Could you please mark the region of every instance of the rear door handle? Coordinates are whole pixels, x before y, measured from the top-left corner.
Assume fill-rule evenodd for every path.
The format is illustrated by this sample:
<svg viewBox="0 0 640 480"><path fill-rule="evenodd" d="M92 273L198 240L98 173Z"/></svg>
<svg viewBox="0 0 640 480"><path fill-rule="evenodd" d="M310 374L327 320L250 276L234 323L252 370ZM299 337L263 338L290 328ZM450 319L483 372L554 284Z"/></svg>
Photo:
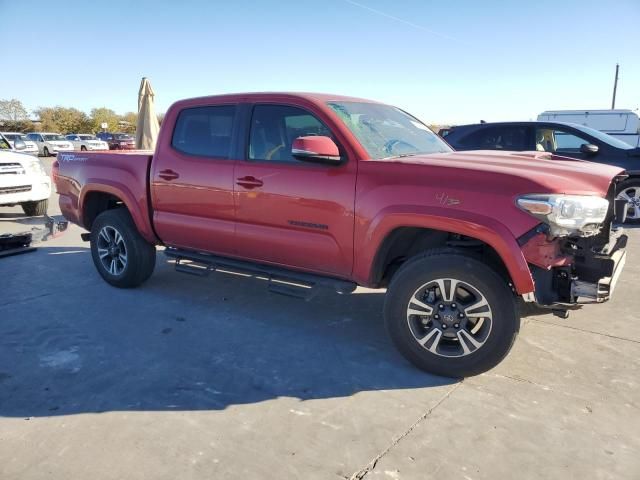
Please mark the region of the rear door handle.
<svg viewBox="0 0 640 480"><path fill-rule="evenodd" d="M238 177L236 184L243 187L247 189L251 189L263 186L263 182L260 180L252 176L247 176L239 178Z"/></svg>
<svg viewBox="0 0 640 480"><path fill-rule="evenodd" d="M170 169L166 169L159 172L159 177L163 179L168 181L173 180L179 178L179 174L176 172Z"/></svg>

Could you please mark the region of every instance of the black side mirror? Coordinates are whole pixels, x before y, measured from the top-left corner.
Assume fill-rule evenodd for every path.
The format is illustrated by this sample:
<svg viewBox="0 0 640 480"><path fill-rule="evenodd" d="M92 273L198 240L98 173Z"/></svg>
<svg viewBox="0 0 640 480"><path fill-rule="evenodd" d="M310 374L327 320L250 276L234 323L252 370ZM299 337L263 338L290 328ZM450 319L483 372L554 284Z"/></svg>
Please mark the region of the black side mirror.
<svg viewBox="0 0 640 480"><path fill-rule="evenodd" d="M27 148L26 144L23 140L19 139L16 139L14 142L14 149L17 150L23 150Z"/></svg>
<svg viewBox="0 0 640 480"><path fill-rule="evenodd" d="M599 147L595 145L591 144L582 144L580 148L581 153L583 153L587 155L594 155L599 152Z"/></svg>

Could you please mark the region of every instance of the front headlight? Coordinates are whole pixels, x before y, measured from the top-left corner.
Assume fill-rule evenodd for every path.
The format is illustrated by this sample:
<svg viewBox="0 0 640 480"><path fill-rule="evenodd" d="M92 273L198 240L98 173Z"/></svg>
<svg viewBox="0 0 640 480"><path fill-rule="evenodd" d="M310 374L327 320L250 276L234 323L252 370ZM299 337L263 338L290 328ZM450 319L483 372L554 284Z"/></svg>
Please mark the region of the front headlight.
<svg viewBox="0 0 640 480"><path fill-rule="evenodd" d="M46 176L47 174L44 168L39 160L38 161L32 162L30 163L28 167L28 171L33 174Z"/></svg>
<svg viewBox="0 0 640 480"><path fill-rule="evenodd" d="M576 234L583 236L588 236L597 234L606 217L609 207L609 201L603 198L594 196L550 194L550 195L531 194L522 196L517 199L517 205L522 209L550 226L552 236L565 236Z"/></svg>

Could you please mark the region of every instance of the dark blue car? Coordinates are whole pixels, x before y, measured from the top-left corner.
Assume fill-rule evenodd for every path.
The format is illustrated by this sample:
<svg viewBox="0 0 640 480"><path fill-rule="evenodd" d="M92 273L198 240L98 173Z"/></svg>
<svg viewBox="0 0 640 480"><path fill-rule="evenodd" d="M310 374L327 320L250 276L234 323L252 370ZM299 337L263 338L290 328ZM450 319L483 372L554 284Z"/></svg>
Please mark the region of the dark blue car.
<svg viewBox="0 0 640 480"><path fill-rule="evenodd" d="M457 150L545 151L564 156L623 167L630 177L619 185L617 197L625 199L628 203L627 221L636 223L640 222L640 149L599 131L580 125L568 123L532 121L528 122L513 122L485 123L457 126L447 130L443 136L448 143Z"/></svg>

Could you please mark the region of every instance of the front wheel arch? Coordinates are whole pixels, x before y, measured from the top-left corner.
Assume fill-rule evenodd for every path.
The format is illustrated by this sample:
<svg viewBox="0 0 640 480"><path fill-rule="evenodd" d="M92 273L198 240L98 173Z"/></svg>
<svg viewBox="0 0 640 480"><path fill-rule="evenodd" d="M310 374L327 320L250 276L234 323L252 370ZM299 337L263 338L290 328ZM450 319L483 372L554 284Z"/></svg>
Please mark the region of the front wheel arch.
<svg viewBox="0 0 640 480"><path fill-rule="evenodd" d="M421 253L440 248L446 248L453 244L459 245L458 252L465 255L483 259L508 283L512 283L512 279L508 269L502 258L493 246L481 240L472 237L462 236L452 232L419 227L398 227L387 234L375 255L372 270L372 283L378 286L387 286L392 280L395 274L403 264Z"/></svg>

